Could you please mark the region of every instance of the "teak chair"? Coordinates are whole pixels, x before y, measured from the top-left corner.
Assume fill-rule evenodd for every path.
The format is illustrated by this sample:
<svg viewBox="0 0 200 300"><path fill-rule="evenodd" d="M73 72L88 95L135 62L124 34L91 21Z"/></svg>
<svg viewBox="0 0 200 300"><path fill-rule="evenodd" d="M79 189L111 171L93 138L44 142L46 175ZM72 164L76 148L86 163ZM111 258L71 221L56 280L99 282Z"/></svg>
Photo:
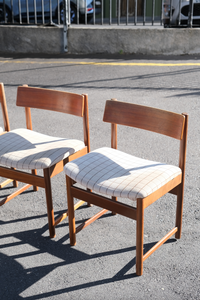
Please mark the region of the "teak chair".
<svg viewBox="0 0 200 300"><path fill-rule="evenodd" d="M10 131L10 127L8 115L7 108L5 93L4 87L3 83L0 83L0 100L2 113L3 119L4 127L0 127L0 134L4 133L5 132Z"/></svg>
<svg viewBox="0 0 200 300"><path fill-rule="evenodd" d="M67 164L64 168L66 174L69 224L70 244L75 246L76 242L76 233L87 226L103 214L108 210L132 219L136 220L136 275L142 275L143 271L143 262L158 248L173 235L178 239L181 237L184 184L185 173L186 147L188 120L187 114L178 114L153 108L128 103L118 102L113 99L106 102L103 121L111 123L111 148L104 147L91 152L90 153ZM162 134L180 140L180 148L179 167L162 163L147 160L136 157L117 150L117 124L143 129ZM176 226L144 255L143 252L144 209L167 193L171 193L177 196ZM73 204L74 197L103 208L102 211L76 228ZM135 201L136 207L131 206L117 201L117 197L127 198ZM76 182L87 190L75 186ZM98 193L106 195L102 196Z"/></svg>
<svg viewBox="0 0 200 300"><path fill-rule="evenodd" d="M8 115L7 106L6 100L4 87L3 83L0 83L0 100L2 113L3 119L3 127L0 127L0 135L4 134L9 131L10 131L10 126L9 119ZM0 183L0 189L12 182L14 187L17 187L17 183L16 181L11 179L8 179Z"/></svg>
<svg viewBox="0 0 200 300"><path fill-rule="evenodd" d="M55 226L67 216L67 212L54 219L54 215L52 199L51 178L63 171L63 166L68 162L87 153L90 149L89 132L88 101L88 96L60 91L24 86L18 87L16 105L25 107L27 129L17 129L0 136L0 176L13 179L27 184L7 197L0 202L0 206L6 203L24 191L32 185L36 191L39 187L45 188L49 229L50 237L55 237ZM32 131L32 124L30 108L34 108L65 113L83 118L83 126L84 142L79 140L55 137L53 137ZM37 175L37 169L43 169L43 176ZM31 169L31 173L26 171ZM70 135L72 137L73 131Z"/></svg>

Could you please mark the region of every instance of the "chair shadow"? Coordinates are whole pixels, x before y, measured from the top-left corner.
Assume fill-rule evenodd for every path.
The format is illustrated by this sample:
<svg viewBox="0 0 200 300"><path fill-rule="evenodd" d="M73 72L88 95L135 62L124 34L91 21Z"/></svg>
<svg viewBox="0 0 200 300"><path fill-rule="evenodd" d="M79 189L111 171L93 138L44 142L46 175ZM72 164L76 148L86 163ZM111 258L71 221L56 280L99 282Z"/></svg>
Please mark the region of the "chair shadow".
<svg viewBox="0 0 200 300"><path fill-rule="evenodd" d="M64 238L57 241L51 239L43 236L43 233L49 229L47 224L43 228L18 232L7 234L1 234L0 239L12 238L18 241L5 244L0 244L0 266L1 264L0 280L1 284L0 295L0 300L9 299L25 299L19 295L34 284L46 276L54 270L59 267L93 259L133 251L137 248L133 247L122 248L110 251L103 252L90 255L76 249L76 247L72 247L68 244L62 244L67 239L69 239L69 235L65 236ZM48 292L26 297L26 299L34 300L47 298L51 296L57 296L61 294L69 292L107 284L128 279L137 277L138 276L134 273L125 274L130 271L130 269L134 267L136 263L136 258L134 257L131 261L126 264L119 272L112 277L94 281L79 284ZM45 253L49 254L63 261L57 263L53 263L46 265L42 265L31 268L25 269L17 260L21 258L32 259L33 254L34 255L44 254ZM37 250L26 253L16 254L9 256L3 253L3 249L20 245L22 246L26 244L33 247ZM144 252L146 252L156 243L149 243L144 245ZM15 223L12 220L7 222L0 221L0 225ZM24 221L35 219L35 217L31 217L17 220L18 221ZM177 240L171 239L167 241L169 244ZM46 217L46 215L38 216L38 218Z"/></svg>

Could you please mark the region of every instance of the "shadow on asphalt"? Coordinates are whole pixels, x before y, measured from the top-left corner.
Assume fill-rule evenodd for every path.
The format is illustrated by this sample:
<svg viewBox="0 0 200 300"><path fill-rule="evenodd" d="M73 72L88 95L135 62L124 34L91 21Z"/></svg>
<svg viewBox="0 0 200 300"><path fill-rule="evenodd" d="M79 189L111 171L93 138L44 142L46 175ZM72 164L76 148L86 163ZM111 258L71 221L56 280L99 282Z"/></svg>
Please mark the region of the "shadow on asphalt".
<svg viewBox="0 0 200 300"><path fill-rule="evenodd" d="M45 225L42 229L27 230L17 233L1 234L0 240L3 238L11 238L18 241L0 245L1 284L1 299L25 299L19 295L38 281L46 276L56 268L84 261L116 254L133 251L137 248L135 247L124 248L105 252L97 253L90 255L76 249L76 247L72 247L68 244L62 244L70 238L68 234L57 242L47 237L42 236L43 233L48 230L48 225ZM61 294L96 286L98 286L137 277L135 273L126 274L136 263L136 259L135 257L116 274L111 278L105 278L101 280L92 281L77 285L31 296L26 297L26 299L34 300L47 298L51 296L57 296ZM54 256L63 262L54 263L46 265L40 264L42 265L36 267L25 269L17 260L21 258L25 258L29 257L29 261L35 259L30 257L32 256L46 253ZM4 248L27 245L35 247L36 251L29 252L8 256L2 253ZM42 215L34 217L14 220L6 222L0 221L0 226L6 224L25 221L33 219L45 218L47 215ZM144 253L148 251L153 246L157 243L148 243L144 245ZM170 239L165 243L172 243L176 241L176 239ZM113 214L109 214L101 217L109 217Z"/></svg>

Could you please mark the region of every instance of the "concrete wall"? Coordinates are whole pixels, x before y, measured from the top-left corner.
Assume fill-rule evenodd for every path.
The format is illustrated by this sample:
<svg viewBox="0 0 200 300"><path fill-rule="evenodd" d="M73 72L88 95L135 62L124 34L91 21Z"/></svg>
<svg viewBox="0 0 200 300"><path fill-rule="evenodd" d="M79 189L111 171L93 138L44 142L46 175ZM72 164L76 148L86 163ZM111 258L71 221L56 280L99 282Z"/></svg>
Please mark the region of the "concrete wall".
<svg viewBox="0 0 200 300"><path fill-rule="evenodd" d="M28 26L0 25L0 53L12 54L15 53L44 53L51 54L62 53L63 49L63 28L42 26Z"/></svg>
<svg viewBox="0 0 200 300"><path fill-rule="evenodd" d="M195 29L183 28L170 28L165 29L161 26L153 27L130 27L123 26L113 27L111 26L106 28L100 26L97 28L70 28L68 35L69 53L104 53L151 54L175 54L173 55L182 54L200 54L200 28Z"/></svg>
<svg viewBox="0 0 200 300"><path fill-rule="evenodd" d="M191 29L187 28L177 28L165 29L160 26L153 26L149 27L141 26L73 26L68 29L68 53L73 54L115 53L136 54L175 54L200 54L200 28L195 28ZM63 38L63 27L58 27L16 26L0 25L0 54L26 53L45 54L57 54L64 53Z"/></svg>

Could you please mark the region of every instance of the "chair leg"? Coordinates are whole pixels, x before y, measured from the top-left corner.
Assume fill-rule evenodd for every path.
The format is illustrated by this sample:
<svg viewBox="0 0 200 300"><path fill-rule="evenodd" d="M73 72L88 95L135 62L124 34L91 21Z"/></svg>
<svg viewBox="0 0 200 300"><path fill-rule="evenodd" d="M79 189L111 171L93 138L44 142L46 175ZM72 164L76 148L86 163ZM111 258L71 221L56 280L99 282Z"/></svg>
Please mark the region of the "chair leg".
<svg viewBox="0 0 200 300"><path fill-rule="evenodd" d="M182 222L183 206L183 195L184 195L182 186L181 186L177 196L177 200L176 217L176 226L178 229L178 230L175 235L176 240L181 238L182 226Z"/></svg>
<svg viewBox="0 0 200 300"><path fill-rule="evenodd" d="M71 186L73 185L73 181L67 175L66 177L67 193L68 211L69 229L70 240L70 244L71 246L75 246L76 244L76 233L75 222L74 205L74 200L72 196L71 195Z"/></svg>
<svg viewBox="0 0 200 300"><path fill-rule="evenodd" d="M87 205L88 207L92 207L92 203L91 205L88 201ZM86 189L90 192L93 190L90 189Z"/></svg>
<svg viewBox="0 0 200 300"><path fill-rule="evenodd" d="M15 180L13 180L13 187L18 187L18 182ZM10 168L13 169L15 168Z"/></svg>
<svg viewBox="0 0 200 300"><path fill-rule="evenodd" d="M117 201L117 197L114 197L113 195L112 200ZM112 215L116 215L117 213L113 211L112 210Z"/></svg>
<svg viewBox="0 0 200 300"><path fill-rule="evenodd" d="M14 180L13 183L13 187L18 187L18 181Z"/></svg>
<svg viewBox="0 0 200 300"><path fill-rule="evenodd" d="M47 207L48 221L50 237L53 238L55 237L55 225L54 214L52 198L51 182L50 177L50 170L48 169L44 169L44 176L45 184L46 202Z"/></svg>
<svg viewBox="0 0 200 300"><path fill-rule="evenodd" d="M144 225L144 210L143 199L137 199L137 214L136 233L136 273L139 277L140 276L143 274L143 243Z"/></svg>
<svg viewBox="0 0 200 300"><path fill-rule="evenodd" d="M37 170L33 170L31 171L33 175L37 175ZM36 191L38 191L38 187L37 186L33 186L33 190Z"/></svg>

